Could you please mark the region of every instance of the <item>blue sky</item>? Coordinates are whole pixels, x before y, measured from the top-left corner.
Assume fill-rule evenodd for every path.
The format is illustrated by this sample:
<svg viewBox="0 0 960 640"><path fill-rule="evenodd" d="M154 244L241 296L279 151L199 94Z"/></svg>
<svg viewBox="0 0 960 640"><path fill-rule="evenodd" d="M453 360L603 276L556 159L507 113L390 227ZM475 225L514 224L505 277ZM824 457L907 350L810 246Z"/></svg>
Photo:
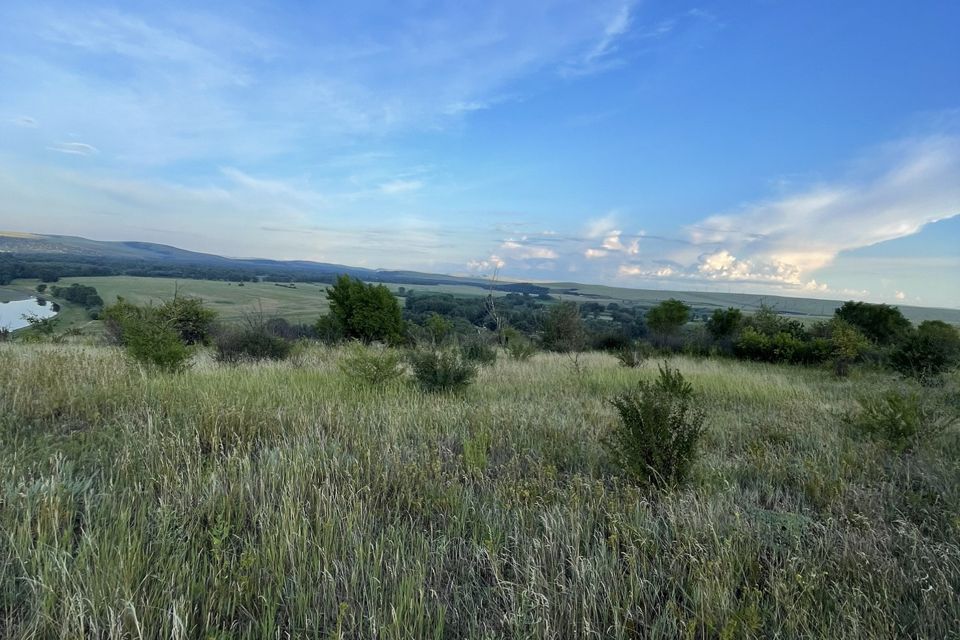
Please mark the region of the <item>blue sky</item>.
<svg viewBox="0 0 960 640"><path fill-rule="evenodd" d="M574 280L644 288L745 291L960 307L960 126L960 4L951 1L795 2L768 0L725 2L488 0L448 2L91 3L3 2L0 12L0 229L154 241L229 255L314 260L451 273L491 274L522 280Z"/></svg>

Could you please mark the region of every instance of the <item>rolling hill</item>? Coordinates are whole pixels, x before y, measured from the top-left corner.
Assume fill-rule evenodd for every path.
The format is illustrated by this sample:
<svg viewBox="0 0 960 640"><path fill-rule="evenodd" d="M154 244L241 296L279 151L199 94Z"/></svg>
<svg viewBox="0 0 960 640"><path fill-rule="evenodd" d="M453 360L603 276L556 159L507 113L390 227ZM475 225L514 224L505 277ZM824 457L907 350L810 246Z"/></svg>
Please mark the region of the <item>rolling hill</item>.
<svg viewBox="0 0 960 640"><path fill-rule="evenodd" d="M717 308L734 307L750 312L766 304L784 314L816 318L830 316L839 303L833 300L739 293L633 289L569 282L551 283L499 282L494 285L487 279L397 270L371 269L338 264L306 261L288 261L254 258L233 258L182 249L168 245L136 241L101 241L72 236L8 232L0 232L0 261L55 265L66 276L102 277L115 275L169 277L192 279L232 280L236 278L292 281L331 282L338 274L346 274L367 281L393 285L418 286L461 295L485 295L492 287L499 292L548 293L553 296L582 302L617 303L644 306L650 306L669 298L681 299L703 313ZM960 324L960 310L909 306L900 306L904 315L915 322L934 319ZM70 271L71 266L79 269L75 273Z"/></svg>

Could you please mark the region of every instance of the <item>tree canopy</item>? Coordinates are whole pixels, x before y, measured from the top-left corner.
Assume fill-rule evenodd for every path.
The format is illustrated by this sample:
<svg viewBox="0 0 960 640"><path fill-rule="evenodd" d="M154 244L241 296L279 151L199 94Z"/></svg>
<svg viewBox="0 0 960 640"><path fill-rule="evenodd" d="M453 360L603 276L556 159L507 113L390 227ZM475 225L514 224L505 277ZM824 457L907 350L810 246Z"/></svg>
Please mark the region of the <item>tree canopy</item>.
<svg viewBox="0 0 960 640"><path fill-rule="evenodd" d="M672 298L662 302L648 311L646 318L647 325L651 331L661 335L674 335L689 319L691 308L681 301Z"/></svg>
<svg viewBox="0 0 960 640"><path fill-rule="evenodd" d="M326 291L330 305L332 319L336 322L345 337L368 342L380 341L392 344L401 343L406 333L401 309L397 300L386 286L369 284L345 275L338 277L334 285Z"/></svg>

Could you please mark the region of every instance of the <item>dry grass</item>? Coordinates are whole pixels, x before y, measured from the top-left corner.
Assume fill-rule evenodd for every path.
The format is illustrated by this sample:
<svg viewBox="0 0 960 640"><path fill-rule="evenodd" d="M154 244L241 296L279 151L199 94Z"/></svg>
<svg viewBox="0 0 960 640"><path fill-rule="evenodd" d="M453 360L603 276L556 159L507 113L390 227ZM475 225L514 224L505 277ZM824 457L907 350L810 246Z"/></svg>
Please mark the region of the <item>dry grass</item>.
<svg viewBox="0 0 960 640"><path fill-rule="evenodd" d="M911 455L900 455L847 429L840 416L861 396L904 384L882 374L865 372L841 382L818 370L715 361L673 360L697 389L708 416L707 441L688 488L652 495L623 481L607 459L599 440L617 417L607 398L655 372L655 365L628 371L607 355L590 354L577 377L562 356L539 355L524 363L500 357L463 396L425 395L409 384L374 390L350 383L336 365L344 351L311 346L288 362L224 367L204 354L184 376L157 376L130 366L116 350L98 347L0 344L0 637L213 638L356 637L951 637L960 633L960 472L956 430L944 433ZM930 393L946 407L957 407L957 379Z"/></svg>

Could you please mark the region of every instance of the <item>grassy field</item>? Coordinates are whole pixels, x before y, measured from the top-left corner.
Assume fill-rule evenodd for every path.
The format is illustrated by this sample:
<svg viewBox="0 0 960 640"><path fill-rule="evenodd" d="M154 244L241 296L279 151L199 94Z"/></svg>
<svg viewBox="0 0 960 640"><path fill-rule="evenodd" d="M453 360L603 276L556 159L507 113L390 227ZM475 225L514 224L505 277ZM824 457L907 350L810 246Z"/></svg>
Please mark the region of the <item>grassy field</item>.
<svg viewBox="0 0 960 640"><path fill-rule="evenodd" d="M960 633L960 450L956 426L906 455L853 431L841 419L859 397L906 385L886 374L864 371L839 381L824 371L720 361L672 360L694 385L707 415L706 441L689 485L654 495L634 486L612 467L600 442L617 419L608 398L655 374L655 366L626 370L607 355L589 354L578 377L563 356L542 354L525 363L500 357L463 396L429 396L404 383L378 390L358 388L338 370L342 350L312 345L285 363L226 367L201 352L189 372L178 376L144 373L112 348L81 345L0 345L0 638L208 638L365 637L369 638L788 637L834 638L955 637ZM924 390L927 398L957 409L957 376L941 388Z"/></svg>

